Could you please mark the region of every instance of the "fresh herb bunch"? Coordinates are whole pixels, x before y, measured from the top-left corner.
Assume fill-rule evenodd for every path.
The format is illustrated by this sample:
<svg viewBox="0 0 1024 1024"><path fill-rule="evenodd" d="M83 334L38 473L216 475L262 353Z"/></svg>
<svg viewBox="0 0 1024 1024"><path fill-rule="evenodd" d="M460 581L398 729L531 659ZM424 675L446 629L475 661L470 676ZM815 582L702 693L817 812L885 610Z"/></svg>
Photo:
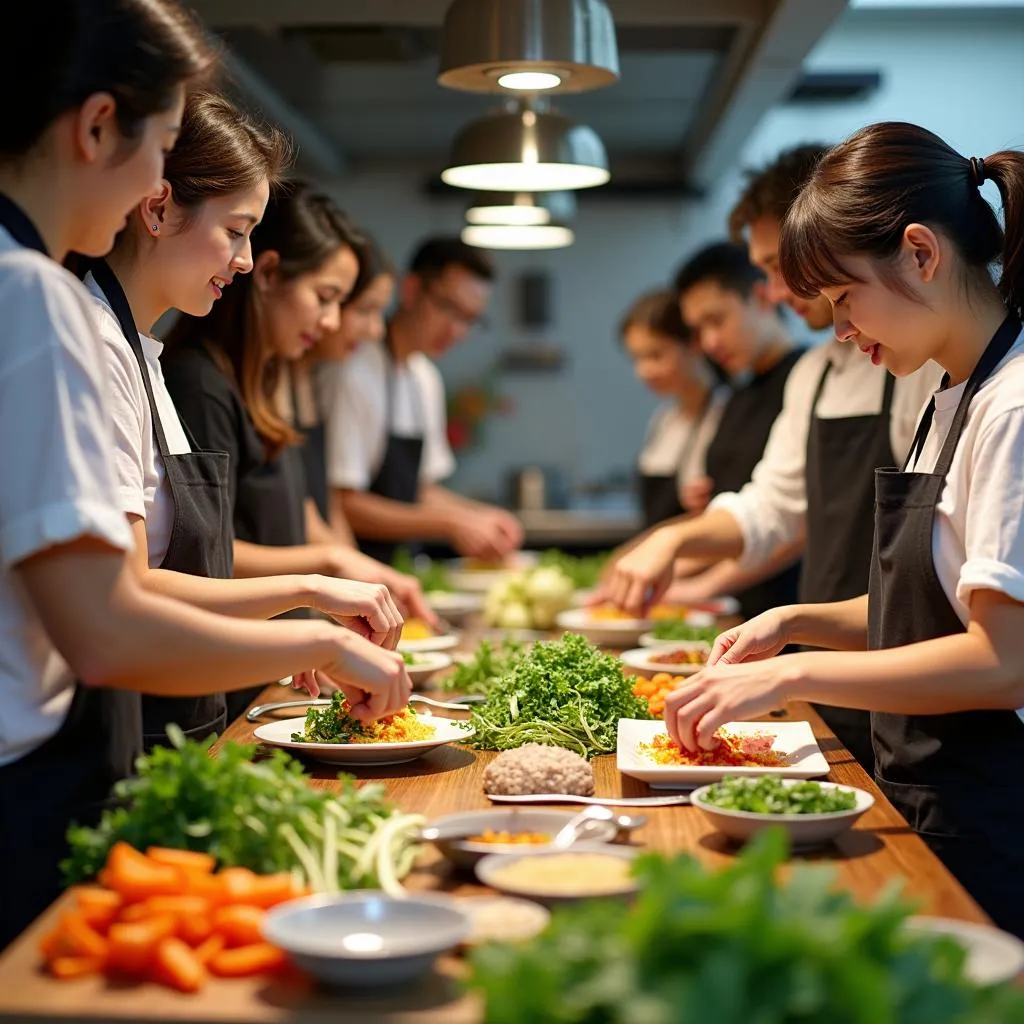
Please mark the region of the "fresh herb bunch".
<svg viewBox="0 0 1024 1024"><path fill-rule="evenodd" d="M620 660L602 652L578 634L566 633L560 641L538 643L515 663L488 692L486 702L475 707L470 720L476 734L466 742L480 749L509 750L530 742L566 747L586 757L615 751L619 718L651 719L646 700L632 694L632 681L623 674Z"/></svg>
<svg viewBox="0 0 1024 1024"><path fill-rule="evenodd" d="M453 673L442 682L443 690L465 694L486 695L511 669L525 654L524 646L519 642L508 640L496 645L484 639L479 645L470 660L464 663L457 663Z"/></svg>
<svg viewBox="0 0 1024 1024"><path fill-rule="evenodd" d="M409 872L416 853L414 837L424 818L397 812L385 799L385 786L371 783L358 788L353 777L339 774L341 793L311 788L299 762L280 750L256 764L251 761L257 747L226 743L215 759L208 754L212 739L202 744L185 740L176 725L168 728L174 747L158 747L138 760L138 776L118 783L114 791L120 806L105 811L97 828L72 827L67 834L72 855L61 865L69 884L96 877L114 843L121 840L142 851L151 846L202 851L214 855L221 866L243 866L259 873L296 871L317 891L383 886L389 891L400 890L398 880Z"/></svg>
<svg viewBox="0 0 1024 1024"><path fill-rule="evenodd" d="M657 622L652 629L653 636L658 640L675 641L700 642L712 645L723 630L715 626L694 626L681 619L672 619Z"/></svg>
<svg viewBox="0 0 1024 1024"><path fill-rule="evenodd" d="M332 695L330 705L324 707L310 706L307 711L303 731L292 733L292 742L329 743L347 743L352 735L360 735L364 732L362 723L350 714L350 708L342 691L335 691Z"/></svg>
<svg viewBox="0 0 1024 1024"><path fill-rule="evenodd" d="M484 995L486 1024L658 1024L745 1024L1018 1024L1024 1017L1024 993L1009 985L981 989L964 978L964 951L949 939L906 933L902 926L912 908L889 889L871 906L858 905L848 893L834 889L834 874L829 868L799 867L781 884L776 873L788 854L784 832L772 828L759 835L729 867L712 873L689 855L669 858L647 854L636 865L643 886L633 906L607 900L588 901L558 909L548 930L527 944L486 945L474 954L470 985Z"/></svg>
<svg viewBox="0 0 1024 1024"><path fill-rule="evenodd" d="M852 810L856 807L856 794L852 789L823 788L819 782L803 781L786 786L778 776L748 777L726 776L722 781L711 785L704 797L705 802L726 809L765 814L810 814L831 813Z"/></svg>
<svg viewBox="0 0 1024 1024"><path fill-rule="evenodd" d="M539 565L558 568L571 578L576 589L593 589L599 582L603 571L610 557L610 552L584 556L574 556L557 549L549 549L540 555Z"/></svg>
<svg viewBox="0 0 1024 1024"><path fill-rule="evenodd" d="M454 590L450 577L449 571L443 563L433 560L418 562L408 548L401 547L396 550L392 560L392 567L399 571L416 577L420 582L422 588L425 593L436 592L450 592Z"/></svg>
<svg viewBox="0 0 1024 1024"><path fill-rule="evenodd" d="M408 666L414 666L420 663L418 656L408 651L401 651L400 653L404 663Z"/></svg>

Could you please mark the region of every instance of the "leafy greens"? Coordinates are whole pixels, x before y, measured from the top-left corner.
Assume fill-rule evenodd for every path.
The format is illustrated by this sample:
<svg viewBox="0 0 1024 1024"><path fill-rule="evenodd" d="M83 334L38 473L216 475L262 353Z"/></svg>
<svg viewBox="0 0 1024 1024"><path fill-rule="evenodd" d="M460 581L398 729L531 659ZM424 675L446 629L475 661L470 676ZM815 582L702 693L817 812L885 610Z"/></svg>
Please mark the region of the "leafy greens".
<svg viewBox="0 0 1024 1024"><path fill-rule="evenodd" d="M457 663L453 672L442 682L443 690L463 694L486 695L511 669L524 655L525 650L522 644L516 641L508 640L496 645L484 639L479 645L470 660L463 663Z"/></svg>

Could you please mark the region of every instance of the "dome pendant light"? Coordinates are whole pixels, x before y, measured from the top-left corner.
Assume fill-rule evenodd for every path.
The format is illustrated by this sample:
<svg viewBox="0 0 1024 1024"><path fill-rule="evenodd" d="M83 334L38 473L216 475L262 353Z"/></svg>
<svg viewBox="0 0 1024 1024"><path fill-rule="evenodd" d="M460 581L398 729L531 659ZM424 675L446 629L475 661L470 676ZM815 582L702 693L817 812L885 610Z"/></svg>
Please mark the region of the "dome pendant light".
<svg viewBox="0 0 1024 1024"><path fill-rule="evenodd" d="M466 222L471 224L531 226L570 222L575 214L576 204L574 192L503 193L485 192L477 195L466 211Z"/></svg>
<svg viewBox="0 0 1024 1024"><path fill-rule="evenodd" d="M490 115L472 122L460 131L454 142L448 166L441 174L442 181L452 186L483 191L530 192L589 188L605 184L610 177L605 149L598 135L588 127L576 124L560 114L538 110L527 104L516 104L512 109Z"/></svg>
<svg viewBox="0 0 1024 1024"><path fill-rule="evenodd" d="M476 247L497 250L536 250L562 248L569 246L574 243L574 232L566 225L550 223L541 225L482 224L470 224L462 229L461 238L465 243Z"/></svg>
<svg viewBox="0 0 1024 1024"><path fill-rule="evenodd" d="M619 78L618 59L614 22L605 0L452 0L444 18L438 83L453 89L476 92L499 92L503 90L581 92L612 85Z"/></svg>

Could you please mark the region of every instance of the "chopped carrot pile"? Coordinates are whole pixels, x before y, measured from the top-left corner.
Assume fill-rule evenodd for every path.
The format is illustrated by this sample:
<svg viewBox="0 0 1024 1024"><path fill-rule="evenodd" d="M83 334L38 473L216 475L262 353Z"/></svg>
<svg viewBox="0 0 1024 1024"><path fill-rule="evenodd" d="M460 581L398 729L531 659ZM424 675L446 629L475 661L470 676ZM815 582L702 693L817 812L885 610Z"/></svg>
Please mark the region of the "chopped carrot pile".
<svg viewBox="0 0 1024 1024"><path fill-rule="evenodd" d="M665 709L665 700L668 694L673 690L687 682L687 677L676 676L663 672L656 674L649 679L638 678L633 688L633 695L647 699L650 713L654 716L659 716L663 714Z"/></svg>
<svg viewBox="0 0 1024 1024"><path fill-rule="evenodd" d="M74 979L99 974L153 981L186 993L198 991L212 974L221 977L244 977L278 970L285 962L285 954L262 939L261 920L269 907L308 894L288 873L261 876L243 868L228 868L216 873L214 857L199 852L154 848L143 853L122 842L112 847L98 885L75 886L73 904L41 942L39 950L53 978Z"/></svg>

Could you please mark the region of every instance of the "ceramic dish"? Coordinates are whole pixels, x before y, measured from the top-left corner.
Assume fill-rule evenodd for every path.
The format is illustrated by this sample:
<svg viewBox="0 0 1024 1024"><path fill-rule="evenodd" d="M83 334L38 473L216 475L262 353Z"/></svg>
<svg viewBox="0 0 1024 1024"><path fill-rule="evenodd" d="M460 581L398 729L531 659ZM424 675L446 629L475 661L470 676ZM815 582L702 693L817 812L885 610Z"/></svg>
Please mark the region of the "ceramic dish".
<svg viewBox="0 0 1024 1024"><path fill-rule="evenodd" d="M601 646L623 649L632 648L637 645L640 635L650 630L653 622L645 619L605 619L594 616L590 609L578 608L562 612L556 618L557 628L580 634L592 643Z"/></svg>
<svg viewBox="0 0 1024 1024"><path fill-rule="evenodd" d="M663 721L619 719L617 740L617 768L621 773L648 783L653 789L683 789L692 788L716 781L727 775L779 775L796 779L812 778L827 775L829 766L817 743L809 722L747 722L727 723L724 728L734 734L766 733L774 737L773 749L788 757L788 765L778 767L760 767L665 765L655 763L640 748L641 744L650 742L666 730Z"/></svg>
<svg viewBox="0 0 1024 1024"><path fill-rule="evenodd" d="M460 742L472 734L473 730L466 723L418 711L418 717L435 728L434 736L428 739L400 743L386 742L348 744L299 742L292 739L292 734L303 730L305 718L282 719L259 726L254 733L256 739L268 745L285 749L325 763L341 765L390 765L407 763L449 743Z"/></svg>
<svg viewBox="0 0 1024 1024"><path fill-rule="evenodd" d="M461 637L457 634L449 633L435 636L412 639L401 639L398 644L398 650L411 653L424 653L446 651L459 645Z"/></svg>
<svg viewBox="0 0 1024 1024"><path fill-rule="evenodd" d="M636 674L649 678L660 673L666 673L676 676L686 676L695 674L703 668L710 651L709 645L699 642L683 642L677 641L654 647L641 647L625 651L620 655L620 659L626 667L633 669ZM676 651L692 652L703 657L700 663L666 663L658 661L658 656Z"/></svg>
<svg viewBox="0 0 1024 1024"><path fill-rule="evenodd" d="M479 594L459 592L433 591L425 594L426 601L433 611L444 619L458 624L468 617L483 610L484 602L483 596Z"/></svg>
<svg viewBox="0 0 1024 1024"><path fill-rule="evenodd" d="M1008 933L987 925L948 918L925 916L916 916L908 919L904 926L907 931L917 934L926 934L949 937L962 946L967 954L965 972L972 981L980 985L989 985L1011 981L1018 978L1024 970L1024 942Z"/></svg>
<svg viewBox="0 0 1024 1024"><path fill-rule="evenodd" d="M481 945L490 942L525 942L540 934L549 924L551 916L549 911L535 902L521 898L490 895L459 897L458 907L470 917L472 930L464 945L469 946Z"/></svg>
<svg viewBox="0 0 1024 1024"><path fill-rule="evenodd" d="M475 567L471 559L454 559L448 563L449 579L455 590L473 594L486 594L494 585L507 577L510 573L523 571L538 565L539 555L535 552L519 552L509 558L506 565L491 567Z"/></svg>
<svg viewBox="0 0 1024 1024"><path fill-rule="evenodd" d="M619 865L613 865L613 871L622 878L610 885L601 883L587 884L595 866L609 858L626 862L626 870L641 852L639 848L587 842L575 844L570 850L535 854L492 854L481 859L476 866L477 877L486 885L508 895L523 897L548 905L601 897L622 898L634 894L639 888L639 882ZM516 880L506 874L506 869L514 869L524 861L529 862L529 871L548 875L548 880Z"/></svg>
<svg viewBox="0 0 1024 1024"><path fill-rule="evenodd" d="M402 984L428 971L439 954L456 948L471 935L472 921L454 898L438 894L411 894L399 899L370 890L331 895L320 895L289 902L267 912L262 931L266 940L286 951L297 965L318 980L333 985L365 987Z"/></svg>
<svg viewBox="0 0 1024 1024"><path fill-rule="evenodd" d="M788 832L792 849L807 849L827 844L851 828L858 819L875 804L874 797L864 790L821 781L821 789L835 789L852 790L856 797L856 805L852 810L813 814L776 814L751 812L722 808L705 800L710 786L704 786L691 793L691 801L720 832L734 840L745 842L764 829L773 826L782 827ZM801 780L784 780L784 785L791 785Z"/></svg>
<svg viewBox="0 0 1024 1024"><path fill-rule="evenodd" d="M576 817L576 813L547 810L511 809L476 811L452 814L431 821L426 828L438 830L440 834L430 840L448 860L460 867L472 867L485 857L494 854L533 854L552 851L551 844L502 844L470 842L468 837L480 835L487 831L517 833L543 833L553 837L564 826ZM617 827L609 822L606 830L608 842L617 834Z"/></svg>
<svg viewBox="0 0 1024 1024"><path fill-rule="evenodd" d="M451 666L453 662L451 656L440 652L421 652L417 653L407 652L415 657L415 662L406 666L408 674L414 686L422 685L432 678L435 674Z"/></svg>

